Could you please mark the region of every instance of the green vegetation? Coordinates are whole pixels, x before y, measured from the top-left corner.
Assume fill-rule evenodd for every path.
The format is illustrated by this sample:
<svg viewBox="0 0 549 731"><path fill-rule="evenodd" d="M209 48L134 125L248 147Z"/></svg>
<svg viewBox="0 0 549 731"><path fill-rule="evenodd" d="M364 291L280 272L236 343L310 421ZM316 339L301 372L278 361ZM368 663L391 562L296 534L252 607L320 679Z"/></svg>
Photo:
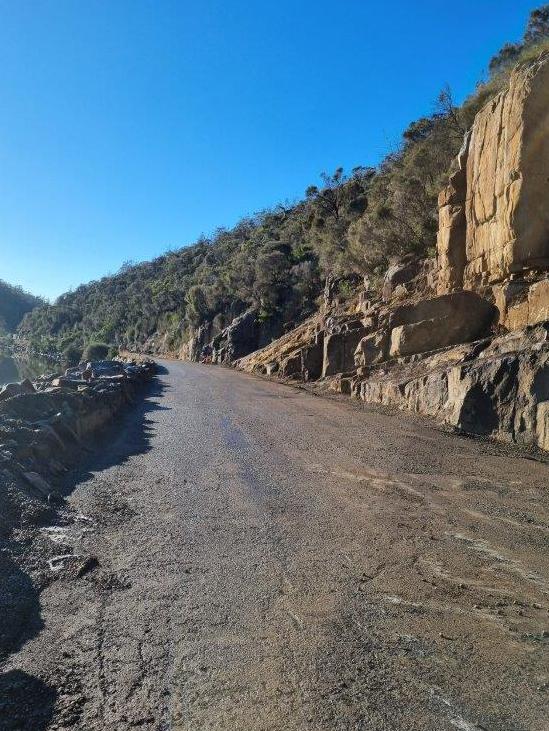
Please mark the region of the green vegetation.
<svg viewBox="0 0 549 731"><path fill-rule="evenodd" d="M62 353L62 362L66 365L71 367L78 365L82 358L82 350L76 344L71 344L64 349Z"/></svg>
<svg viewBox="0 0 549 731"><path fill-rule="evenodd" d="M340 276L340 294L348 297L357 276L367 274L375 285L392 257L411 253L426 256L434 254L437 226L437 195L446 181L450 166L477 111L507 84L512 65L529 60L549 47L549 4L532 12L522 42L505 46L489 63L489 76L459 108L454 103L449 89L442 90L434 113L412 123L404 132L400 148L388 155L377 169L357 167L347 176L342 169L321 176L321 185L309 187L303 200L291 205L282 205L242 220L232 230L220 229L210 238L203 238L195 244L140 265L125 264L117 274L83 286L60 297L55 305L44 305L26 316L18 331L39 351L82 352L90 341L137 350L152 340L158 348L176 350L203 324L209 321L218 330L251 305L257 308L259 322L273 321L287 327L308 315L316 308L326 275Z"/></svg>
<svg viewBox="0 0 549 731"><path fill-rule="evenodd" d="M92 361L103 360L107 358L110 354L111 349L109 345L105 343L95 342L90 342L86 347L81 358L86 361Z"/></svg>
<svg viewBox="0 0 549 731"><path fill-rule="evenodd" d="M25 291L20 287L15 287L0 279L0 335L4 335L8 333L14 332L26 313L36 307L44 304L44 300L40 299Z"/></svg>

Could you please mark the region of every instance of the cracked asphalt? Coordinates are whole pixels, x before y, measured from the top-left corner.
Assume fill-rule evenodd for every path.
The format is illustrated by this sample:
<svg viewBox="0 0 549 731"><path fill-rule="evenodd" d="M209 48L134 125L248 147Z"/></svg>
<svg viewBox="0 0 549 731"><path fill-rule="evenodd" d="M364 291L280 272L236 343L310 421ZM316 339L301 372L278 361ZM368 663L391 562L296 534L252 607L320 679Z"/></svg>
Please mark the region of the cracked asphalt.
<svg viewBox="0 0 549 731"><path fill-rule="evenodd" d="M319 398L303 391L220 368L168 361L148 397L125 415L117 430L105 435L99 450L67 484L72 520L43 533L53 555L75 555L86 568L75 574L63 560L40 596L40 626L4 664L2 691L9 695L0 729L42 731L49 729L176 731L215 729L226 731L368 730L437 731L547 731L549 727L549 501L547 465L509 447L452 435L410 415L385 413L346 401Z"/></svg>

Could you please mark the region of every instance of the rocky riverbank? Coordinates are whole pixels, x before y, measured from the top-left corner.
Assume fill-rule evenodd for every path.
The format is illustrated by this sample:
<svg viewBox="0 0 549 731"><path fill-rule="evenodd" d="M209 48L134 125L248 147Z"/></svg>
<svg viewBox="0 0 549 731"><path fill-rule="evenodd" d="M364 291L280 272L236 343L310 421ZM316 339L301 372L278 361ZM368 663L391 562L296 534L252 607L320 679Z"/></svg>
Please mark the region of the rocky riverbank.
<svg viewBox="0 0 549 731"><path fill-rule="evenodd" d="M152 378L156 368L153 362L98 361L67 370L63 375L45 375L34 382L28 380L5 385L0 392L0 659L10 653L19 641L19 635L28 624L29 616L36 606L35 597L41 586L48 581L48 573L54 573L66 565L75 573L84 572L90 567L76 557L65 556L62 550L45 563L36 558L45 530L55 530L52 524L66 521L62 486L68 472L92 447L94 438L129 404L135 401L146 382ZM0 717L3 712L0 702Z"/></svg>

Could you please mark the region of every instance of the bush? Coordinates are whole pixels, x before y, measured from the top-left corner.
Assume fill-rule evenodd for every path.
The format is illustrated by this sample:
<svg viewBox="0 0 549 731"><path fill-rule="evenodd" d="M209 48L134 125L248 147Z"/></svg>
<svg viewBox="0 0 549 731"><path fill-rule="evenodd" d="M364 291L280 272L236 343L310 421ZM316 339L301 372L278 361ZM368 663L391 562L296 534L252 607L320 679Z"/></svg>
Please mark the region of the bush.
<svg viewBox="0 0 549 731"><path fill-rule="evenodd" d="M62 358L64 363L69 367L78 365L81 360L82 356L82 348L74 344L71 344L65 348L62 354Z"/></svg>
<svg viewBox="0 0 549 731"><path fill-rule="evenodd" d="M83 354L83 360L85 361L104 360L109 356L110 348L109 344L98 342L90 342L86 347Z"/></svg>

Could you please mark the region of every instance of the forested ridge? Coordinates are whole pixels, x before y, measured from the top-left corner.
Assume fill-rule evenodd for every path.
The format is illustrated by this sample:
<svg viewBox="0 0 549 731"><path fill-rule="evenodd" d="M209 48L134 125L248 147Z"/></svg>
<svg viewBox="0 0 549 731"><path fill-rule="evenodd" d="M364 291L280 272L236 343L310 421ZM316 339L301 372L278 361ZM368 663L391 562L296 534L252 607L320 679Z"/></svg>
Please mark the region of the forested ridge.
<svg viewBox="0 0 549 731"><path fill-rule="evenodd" d="M13 332L20 323L26 313L30 312L33 308L44 304L44 300L25 291L20 287L13 286L0 279L0 335Z"/></svg>
<svg viewBox="0 0 549 731"><path fill-rule="evenodd" d="M215 322L217 330L250 306L256 307L259 319L289 327L315 310L327 275L337 276L342 296L349 294L358 278L368 274L375 286L392 257L413 253L423 256L434 254L437 228L437 197L477 111L506 85L511 68L549 48L549 4L532 12L521 42L505 45L489 64L487 77L460 107L455 104L449 89L442 89L434 112L411 123L404 132L399 148L388 155L377 168L358 167L346 174L342 169L322 175L318 185L310 185L301 201L290 205L280 205L243 219L231 229L220 229L212 236L143 264L125 264L117 274L92 282L61 296L55 304L42 306L25 315L18 332L34 349L77 353L92 341L139 350L154 339L165 350L177 351L203 322Z"/></svg>

